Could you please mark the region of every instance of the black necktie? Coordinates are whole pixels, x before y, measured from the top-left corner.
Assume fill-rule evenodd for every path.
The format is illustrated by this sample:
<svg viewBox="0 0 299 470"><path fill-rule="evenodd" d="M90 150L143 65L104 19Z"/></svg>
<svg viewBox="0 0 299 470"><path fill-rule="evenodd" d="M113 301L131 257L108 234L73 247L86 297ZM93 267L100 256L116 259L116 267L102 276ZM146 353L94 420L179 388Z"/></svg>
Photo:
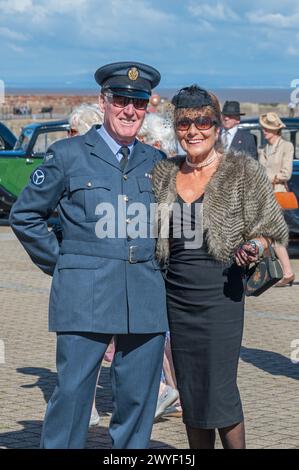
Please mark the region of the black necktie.
<svg viewBox="0 0 299 470"><path fill-rule="evenodd" d="M120 167L123 172L128 162L128 158L130 151L128 147L126 146L122 146L119 151L123 156L121 160L120 161Z"/></svg>

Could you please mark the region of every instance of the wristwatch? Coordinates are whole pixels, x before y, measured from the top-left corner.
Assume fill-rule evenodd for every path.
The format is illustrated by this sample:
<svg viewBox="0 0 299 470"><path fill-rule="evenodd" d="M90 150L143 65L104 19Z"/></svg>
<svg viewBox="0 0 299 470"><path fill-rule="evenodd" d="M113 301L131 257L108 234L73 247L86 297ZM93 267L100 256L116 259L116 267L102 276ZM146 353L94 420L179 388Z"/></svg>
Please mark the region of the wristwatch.
<svg viewBox="0 0 299 470"><path fill-rule="evenodd" d="M252 245L255 249L258 248L258 257L261 258L262 258L264 251L264 247L260 240L256 239L253 239L248 241L248 243Z"/></svg>

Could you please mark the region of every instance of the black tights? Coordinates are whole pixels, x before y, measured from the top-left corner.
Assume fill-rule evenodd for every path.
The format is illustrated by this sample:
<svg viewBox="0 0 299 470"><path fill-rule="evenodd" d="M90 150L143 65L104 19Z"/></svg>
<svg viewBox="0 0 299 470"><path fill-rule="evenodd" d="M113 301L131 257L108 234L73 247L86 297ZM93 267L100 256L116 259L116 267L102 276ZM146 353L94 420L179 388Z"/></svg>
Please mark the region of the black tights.
<svg viewBox="0 0 299 470"><path fill-rule="evenodd" d="M223 428L219 428L218 430L222 444L224 449L245 449L245 432L244 421L235 425ZM193 449L214 449L215 443L215 429L208 429L194 428L186 425L186 429L190 448Z"/></svg>

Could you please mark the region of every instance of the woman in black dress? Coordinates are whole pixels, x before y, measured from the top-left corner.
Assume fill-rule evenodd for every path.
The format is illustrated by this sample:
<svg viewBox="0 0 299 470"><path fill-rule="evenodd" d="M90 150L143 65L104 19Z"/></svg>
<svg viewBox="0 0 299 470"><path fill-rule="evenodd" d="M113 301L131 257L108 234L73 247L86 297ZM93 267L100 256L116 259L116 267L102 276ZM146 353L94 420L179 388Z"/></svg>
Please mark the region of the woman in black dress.
<svg viewBox="0 0 299 470"><path fill-rule="evenodd" d="M186 157L177 157L159 162L153 173L153 187L159 207L159 237L157 245L157 258L167 264L166 280L168 309L174 364L183 410L183 418L191 448L213 448L215 441L215 428L219 430L220 437L225 448L245 448L245 433L243 413L237 382L237 370L243 330L244 310L243 267L260 257L271 241L286 245L288 238L287 228L280 210L274 198L268 179L259 163L245 154L230 152L225 154L219 147L218 140L221 118L219 102L214 95L194 85L180 91L173 99L175 128L180 145L186 152Z"/></svg>

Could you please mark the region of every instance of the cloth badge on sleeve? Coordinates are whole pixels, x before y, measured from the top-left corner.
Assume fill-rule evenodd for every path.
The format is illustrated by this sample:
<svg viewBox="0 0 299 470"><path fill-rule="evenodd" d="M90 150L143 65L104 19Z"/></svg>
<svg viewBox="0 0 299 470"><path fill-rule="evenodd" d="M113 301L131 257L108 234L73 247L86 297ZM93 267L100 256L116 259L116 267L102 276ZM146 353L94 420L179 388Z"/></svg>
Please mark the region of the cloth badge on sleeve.
<svg viewBox="0 0 299 470"><path fill-rule="evenodd" d="M38 186L42 185L45 179L45 175L44 171L40 169L36 169L32 175L31 176L31 180L33 184Z"/></svg>

